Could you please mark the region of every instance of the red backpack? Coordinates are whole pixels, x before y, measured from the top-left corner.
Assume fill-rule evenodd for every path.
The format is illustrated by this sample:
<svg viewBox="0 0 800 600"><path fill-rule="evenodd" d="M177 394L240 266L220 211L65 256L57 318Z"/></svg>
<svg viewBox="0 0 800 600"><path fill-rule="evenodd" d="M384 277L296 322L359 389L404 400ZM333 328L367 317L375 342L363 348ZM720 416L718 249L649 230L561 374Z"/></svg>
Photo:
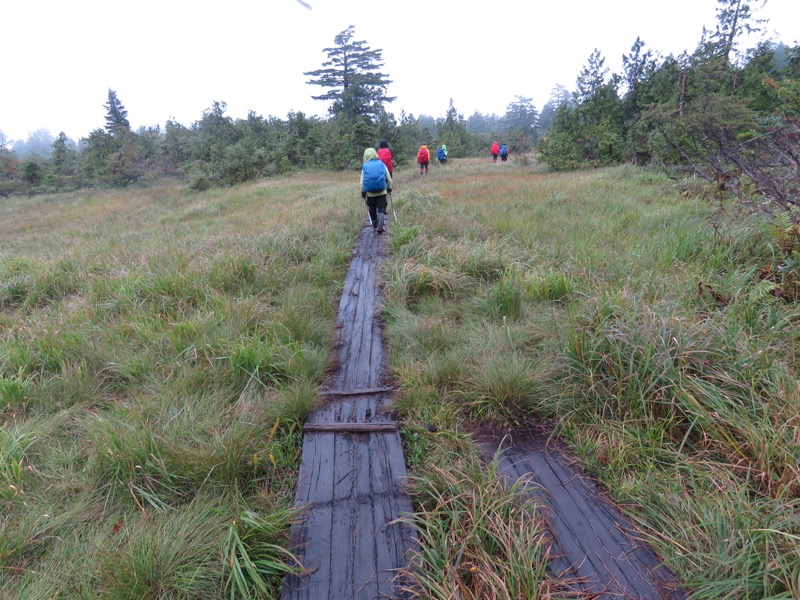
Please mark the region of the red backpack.
<svg viewBox="0 0 800 600"><path fill-rule="evenodd" d="M393 156L391 152L388 148L380 148L378 151L378 155L380 159L386 166L391 175L393 171L393 163L392 165Z"/></svg>
<svg viewBox="0 0 800 600"><path fill-rule="evenodd" d="M425 163L429 161L430 155L426 147L421 147L418 152L417 159L418 163Z"/></svg>

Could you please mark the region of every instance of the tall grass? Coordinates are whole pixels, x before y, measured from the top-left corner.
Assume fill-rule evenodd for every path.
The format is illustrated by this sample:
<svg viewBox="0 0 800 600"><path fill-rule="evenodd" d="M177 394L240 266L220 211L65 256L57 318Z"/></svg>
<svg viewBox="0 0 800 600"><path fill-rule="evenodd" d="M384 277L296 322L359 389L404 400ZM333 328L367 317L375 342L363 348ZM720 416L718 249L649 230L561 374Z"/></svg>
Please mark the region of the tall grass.
<svg viewBox="0 0 800 600"><path fill-rule="evenodd" d="M334 328L335 307L362 215L359 197L352 198L350 175L306 174L196 195L166 184L142 190L75 193L43 198L15 199L0 227L0 399L4 426L0 434L0 586L4 598L220 598L279 592L282 571L269 566L288 557L281 549L299 459L302 422L317 400L315 391L325 375ZM268 548L259 533L268 522L274 526Z"/></svg>
<svg viewBox="0 0 800 600"><path fill-rule="evenodd" d="M429 475L412 479L412 492L420 508L409 522L416 526L420 539L420 549L412 558L408 576L413 582L414 597L446 600L455 599L496 599L500 600L550 598L557 592L564 589L564 582L548 580L546 566L549 558L548 525L521 483L508 486L498 474L496 463L486 471L473 464L452 469L434 468Z"/></svg>
<svg viewBox="0 0 800 600"><path fill-rule="evenodd" d="M666 176L626 167L568 174L549 174L535 168L463 160L422 179L415 190L395 194L402 222L392 242L385 283L392 368L404 385L397 407L418 434L406 443L414 455L413 470L425 480L438 480L458 463L431 449L437 435L445 449L479 423L543 423L571 444L579 459L610 491L696 598L797 598L800 569L797 551L800 445L797 308L792 302L791 278L776 276L788 268L786 228L776 233L733 206L708 207L677 195ZM450 571L441 565L443 575L427 585L434 589L457 589ZM427 553L444 556L439 540L423 536ZM425 286L417 286L410 273L426 273ZM436 433L425 433L424 424L436 419Z"/></svg>
<svg viewBox="0 0 800 600"><path fill-rule="evenodd" d="M423 178L398 182L383 274L384 313L392 373L401 386L396 404L413 483L420 540L414 591L422 597L554 598L562 591L544 575L546 526L524 493L503 483L492 466L480 470L469 434L477 424L545 424L572 446L581 463L601 481L696 598L795 598L799 580L800 346L786 238L728 206L707 207L677 195L667 177L626 167L553 175L536 166L455 160ZM169 184L147 190L75 193L45 198L13 199L0 226L0 393L4 426L0 444L0 588L8 598L99 597L227 597L277 594L281 565L293 565L280 538L264 534L284 528L299 458L301 421L313 407L328 361L335 306L364 207L352 193L352 174L311 173L190 195Z"/></svg>

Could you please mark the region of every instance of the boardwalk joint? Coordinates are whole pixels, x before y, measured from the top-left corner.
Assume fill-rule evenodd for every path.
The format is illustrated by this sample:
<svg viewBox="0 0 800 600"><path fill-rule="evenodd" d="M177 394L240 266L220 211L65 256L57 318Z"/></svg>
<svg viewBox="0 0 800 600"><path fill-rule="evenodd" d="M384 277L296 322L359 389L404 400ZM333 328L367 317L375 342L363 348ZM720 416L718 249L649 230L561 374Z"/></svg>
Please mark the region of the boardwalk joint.
<svg viewBox="0 0 800 600"><path fill-rule="evenodd" d="M343 423L319 423L313 424L309 423L303 426L306 432L362 433L383 432L393 432L397 430L397 422L369 423L341 422Z"/></svg>
<svg viewBox="0 0 800 600"><path fill-rule="evenodd" d="M391 392L397 389L393 387L378 387L374 388L369 388L350 390L328 390L324 389L317 392L318 396L359 396L374 395Z"/></svg>

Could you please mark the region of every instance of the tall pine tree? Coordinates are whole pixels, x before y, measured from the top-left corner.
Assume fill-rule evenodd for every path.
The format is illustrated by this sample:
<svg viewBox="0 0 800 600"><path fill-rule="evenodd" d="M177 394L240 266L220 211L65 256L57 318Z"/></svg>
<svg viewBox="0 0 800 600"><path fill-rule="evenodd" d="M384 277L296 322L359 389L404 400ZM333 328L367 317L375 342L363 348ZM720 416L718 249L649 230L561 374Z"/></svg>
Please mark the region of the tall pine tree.
<svg viewBox="0 0 800 600"><path fill-rule="evenodd" d="M328 56L321 69L303 73L311 79L306 83L329 89L325 94L311 97L317 100L333 100L329 112L336 117L356 118L362 117L372 123L379 119L385 103L392 102L395 98L386 95L388 85L392 83L388 76L379 70L383 67L382 50L373 50L363 41L354 41L354 27L351 25L334 38L335 46L323 50Z"/></svg>
<svg viewBox="0 0 800 600"><path fill-rule="evenodd" d="M537 137L538 113L531 99L523 96L517 95L515 100L508 105L506 109L505 120L511 136L516 138L518 146L523 140L527 142L524 149L519 147L517 151L527 150L528 146L536 142Z"/></svg>
<svg viewBox="0 0 800 600"><path fill-rule="evenodd" d="M106 124L105 129L112 136L124 131L130 131L130 124L127 118L127 111L117 96L116 92L108 88L108 102L103 106L108 110L105 118Z"/></svg>

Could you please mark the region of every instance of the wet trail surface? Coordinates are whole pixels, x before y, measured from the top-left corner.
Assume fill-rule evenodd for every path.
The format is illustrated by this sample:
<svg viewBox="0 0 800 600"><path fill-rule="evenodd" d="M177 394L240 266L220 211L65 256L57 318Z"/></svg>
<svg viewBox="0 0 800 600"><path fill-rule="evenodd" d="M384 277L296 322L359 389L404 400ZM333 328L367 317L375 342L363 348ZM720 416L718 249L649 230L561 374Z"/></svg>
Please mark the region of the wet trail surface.
<svg viewBox="0 0 800 600"><path fill-rule="evenodd" d="M630 523L588 476L542 432L513 432L485 431L476 438L485 460L497 460L498 471L511 482L523 481L528 492L545 511L551 530L551 553L553 557L548 570L557 578L569 582L572 590L590 598L660 600L688 598L687 594L673 574L663 566L654 551L644 542Z"/></svg>
<svg viewBox="0 0 800 600"><path fill-rule="evenodd" d="M305 425L295 504L306 508L291 533L293 548L307 570L300 576L286 577L281 600L367 600L410 597L400 587L408 583L398 578L417 542L412 527L395 520L412 512L411 500L403 489L406 471L400 432L388 410L393 391L387 386L385 352L380 315L379 266L385 249L385 237L376 235L366 223L356 243L344 284L337 320L338 338L335 349L338 369L320 393L328 398L324 406L310 415ZM531 495L545 508L552 533L551 546L554 557L549 569L555 577L570 581L575 597L611 599L682 599L688 596L670 571L663 567L655 553L637 536L635 530L589 478L553 444L538 434L482 432L476 440L487 462L496 459L501 473L512 482L523 478Z"/></svg>
<svg viewBox="0 0 800 600"><path fill-rule="evenodd" d="M286 579L282 595L285 600L334 600L390 598L404 598L398 587L397 572L408 564L408 553L416 541L411 527L393 521L412 510L410 499L401 488L406 472L401 438L397 426L386 410L391 398L391 390L385 386L386 366L380 315L380 290L378 284L378 270L384 248L384 239L366 226L359 236L345 281L337 318L338 338L336 349L338 371L327 381L327 404L309 416L306 422L295 504L307 507L300 523L291 531L297 554L309 573Z"/></svg>

